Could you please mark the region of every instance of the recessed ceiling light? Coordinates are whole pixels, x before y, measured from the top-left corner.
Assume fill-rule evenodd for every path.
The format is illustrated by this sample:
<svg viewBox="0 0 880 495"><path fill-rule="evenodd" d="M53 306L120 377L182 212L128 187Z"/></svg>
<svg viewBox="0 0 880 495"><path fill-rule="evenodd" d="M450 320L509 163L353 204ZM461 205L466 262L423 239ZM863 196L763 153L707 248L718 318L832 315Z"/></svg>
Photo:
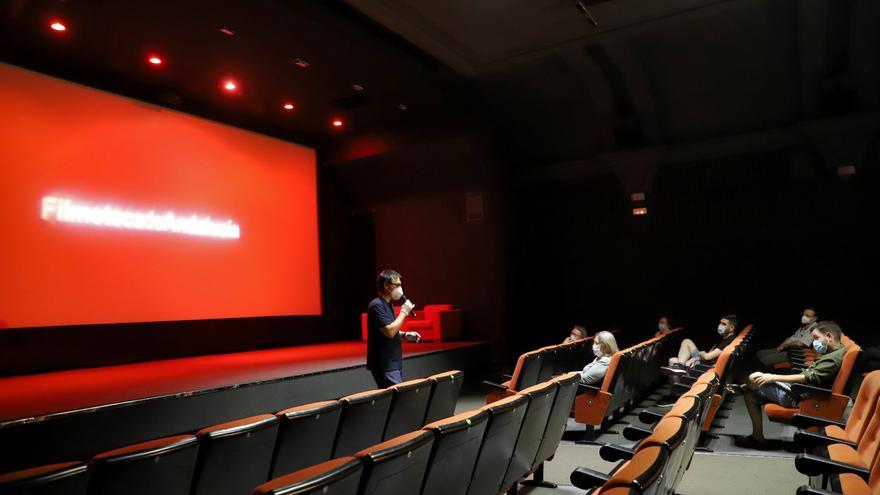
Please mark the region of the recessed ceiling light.
<svg viewBox="0 0 880 495"><path fill-rule="evenodd" d="M66 25L62 22L58 20L54 20L50 25L50 28L55 31L58 32L65 32L67 29Z"/></svg>
<svg viewBox="0 0 880 495"><path fill-rule="evenodd" d="M152 54L147 57L147 61L150 65L155 66L161 66L164 62L162 58L156 54Z"/></svg>
<svg viewBox="0 0 880 495"><path fill-rule="evenodd" d="M356 83L352 84L352 89L357 92L363 92L365 89L363 85L359 83Z"/></svg>
<svg viewBox="0 0 880 495"><path fill-rule="evenodd" d="M293 61L294 64L299 67L305 69L309 67L310 66L309 62L306 61L300 58L295 58Z"/></svg>
<svg viewBox="0 0 880 495"><path fill-rule="evenodd" d="M397 106L398 109L402 111L404 111L408 110L408 105L404 103L399 103Z"/></svg>
<svg viewBox="0 0 880 495"><path fill-rule="evenodd" d="M343 127L344 123L340 118L336 118L332 120L332 126L338 129Z"/></svg>
<svg viewBox="0 0 880 495"><path fill-rule="evenodd" d="M230 37L231 37L236 35L236 31L233 29L227 26L221 26L219 29L220 32Z"/></svg>
<svg viewBox="0 0 880 495"><path fill-rule="evenodd" d="M221 86L224 91L229 94L238 94L240 91L240 86L238 82L234 79L230 78L226 78L221 82Z"/></svg>
<svg viewBox="0 0 880 495"><path fill-rule="evenodd" d="M294 106L291 102L287 102L285 103L284 103L283 107L286 111L290 111L294 110L295 107Z"/></svg>

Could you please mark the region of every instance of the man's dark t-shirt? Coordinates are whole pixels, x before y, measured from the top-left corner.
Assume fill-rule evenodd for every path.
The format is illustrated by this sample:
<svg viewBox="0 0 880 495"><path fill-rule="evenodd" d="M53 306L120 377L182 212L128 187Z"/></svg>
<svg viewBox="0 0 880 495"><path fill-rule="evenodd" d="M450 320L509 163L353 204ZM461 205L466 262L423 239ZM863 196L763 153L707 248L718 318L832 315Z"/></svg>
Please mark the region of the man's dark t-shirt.
<svg viewBox="0 0 880 495"><path fill-rule="evenodd" d="M400 331L392 339L385 336L380 329L394 322L396 318L392 304L377 296L369 304L367 312L367 369L378 371L402 370L402 352Z"/></svg>
<svg viewBox="0 0 880 495"><path fill-rule="evenodd" d="M728 345L732 343L736 336L738 332L733 332L728 336L724 338L716 345L711 348L710 352L715 349L720 349L723 351ZM706 361L700 360L704 364L709 364L714 363L717 359L716 360Z"/></svg>

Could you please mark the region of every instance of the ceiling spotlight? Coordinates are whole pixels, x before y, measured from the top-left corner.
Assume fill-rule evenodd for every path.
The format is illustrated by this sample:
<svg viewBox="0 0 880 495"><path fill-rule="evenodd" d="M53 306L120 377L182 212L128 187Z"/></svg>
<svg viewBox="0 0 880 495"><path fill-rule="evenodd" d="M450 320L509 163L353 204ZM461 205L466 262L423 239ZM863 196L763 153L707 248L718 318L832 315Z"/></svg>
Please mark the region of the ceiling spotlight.
<svg viewBox="0 0 880 495"><path fill-rule="evenodd" d="M286 102L283 106L283 108L287 111L291 111L295 108L293 104L289 102Z"/></svg>
<svg viewBox="0 0 880 495"><path fill-rule="evenodd" d="M221 82L221 86L226 93L233 94L237 94L239 91L239 84L233 79L226 79Z"/></svg>
<svg viewBox="0 0 880 495"><path fill-rule="evenodd" d="M58 32L65 32L67 29L65 24L60 21L56 20L50 24L50 28L55 31Z"/></svg>
<svg viewBox="0 0 880 495"><path fill-rule="evenodd" d="M344 124L342 120L338 118L332 120L332 124L335 128L339 129L339 128L343 127Z"/></svg>
<svg viewBox="0 0 880 495"><path fill-rule="evenodd" d="M406 111L408 109L408 105L404 103L399 103L397 106L398 109L402 111Z"/></svg>
<svg viewBox="0 0 880 495"><path fill-rule="evenodd" d="M155 66L159 66L163 64L163 60L160 56L156 55L149 55L147 59L147 62L151 65Z"/></svg>
<svg viewBox="0 0 880 495"><path fill-rule="evenodd" d="M295 58L293 61L294 64L299 67L303 69L307 69L310 65L308 62L300 58Z"/></svg>
<svg viewBox="0 0 880 495"><path fill-rule="evenodd" d="M236 31L233 29L227 26L221 26L219 29L220 32L230 37L231 37L236 35Z"/></svg>
<svg viewBox="0 0 880 495"><path fill-rule="evenodd" d="M359 83L356 83L352 84L352 89L357 92L363 92L365 89L363 85Z"/></svg>

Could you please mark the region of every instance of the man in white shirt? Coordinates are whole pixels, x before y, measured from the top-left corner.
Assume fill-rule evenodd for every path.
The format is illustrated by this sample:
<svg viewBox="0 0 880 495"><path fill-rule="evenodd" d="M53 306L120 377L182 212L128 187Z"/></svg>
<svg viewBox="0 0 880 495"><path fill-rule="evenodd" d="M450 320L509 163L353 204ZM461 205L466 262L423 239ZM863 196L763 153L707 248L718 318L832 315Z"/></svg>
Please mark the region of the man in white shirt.
<svg viewBox="0 0 880 495"><path fill-rule="evenodd" d="M801 318L801 326L795 331L793 335L783 341L780 345L775 348L765 349L757 351L757 358L763 367L769 370L774 369L774 365L788 361L788 350L803 349L809 348L812 344L813 340L811 333L816 324L817 320L817 313L811 306L804 309Z"/></svg>

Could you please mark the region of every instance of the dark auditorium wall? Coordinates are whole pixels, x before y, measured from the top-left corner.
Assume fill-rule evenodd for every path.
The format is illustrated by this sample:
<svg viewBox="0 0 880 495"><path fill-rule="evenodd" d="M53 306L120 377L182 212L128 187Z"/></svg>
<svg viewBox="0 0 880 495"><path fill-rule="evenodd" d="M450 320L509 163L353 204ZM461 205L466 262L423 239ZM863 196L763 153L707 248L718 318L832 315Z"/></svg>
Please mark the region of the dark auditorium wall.
<svg viewBox="0 0 880 495"><path fill-rule="evenodd" d="M631 344L653 332L658 314L667 313L701 343L714 343L717 318L724 312L737 312L742 321L757 324L765 341L774 342L795 330L803 305L814 305L824 318L838 320L849 334L863 342L875 339L874 275L878 274L874 231L878 210L873 191L877 185L878 156L876 142L851 180L842 180L815 149L808 147L757 152L679 163L661 163L657 168L647 203L649 215L634 218L619 174L607 172L562 180L523 181L513 196L511 260L515 291L511 308L534 307L535 300L544 304L548 311L521 311L514 320L515 350L531 349L563 336L572 323L584 323L589 329L624 328L622 345Z"/></svg>

